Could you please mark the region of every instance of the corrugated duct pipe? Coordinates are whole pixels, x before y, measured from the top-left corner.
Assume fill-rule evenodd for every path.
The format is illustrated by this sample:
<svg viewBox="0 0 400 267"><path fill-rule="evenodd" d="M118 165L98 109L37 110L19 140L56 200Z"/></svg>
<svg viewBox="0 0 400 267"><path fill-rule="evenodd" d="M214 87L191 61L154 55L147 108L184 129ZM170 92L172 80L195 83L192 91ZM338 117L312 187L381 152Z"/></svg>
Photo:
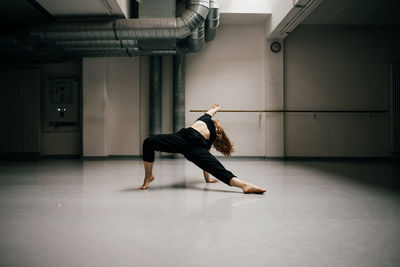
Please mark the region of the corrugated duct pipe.
<svg viewBox="0 0 400 267"><path fill-rule="evenodd" d="M203 23L194 30L188 38L188 47L191 52L198 52L204 48L205 42L209 42L215 38L217 29L219 25L219 5L218 0L210 0L210 8L206 19L204 23Z"/></svg>
<svg viewBox="0 0 400 267"><path fill-rule="evenodd" d="M210 0L210 7L208 15L205 22L205 27L206 33L205 38L206 42L212 41L215 38L217 29L219 25L219 4L218 0Z"/></svg>
<svg viewBox="0 0 400 267"><path fill-rule="evenodd" d="M28 38L43 41L57 41L98 40L129 40L152 39L181 39L191 34L191 32L204 22L208 15L210 3L209 0L191 0L187 10L179 18L150 18L128 19L120 19L104 21L78 22L60 22L48 24L35 25L28 27L27 32Z"/></svg>
<svg viewBox="0 0 400 267"><path fill-rule="evenodd" d="M203 48L205 40L209 41L214 38L219 21L218 6L218 0L190 0L188 7L180 17L174 18L155 18L121 19L112 20L75 22L68 21L35 25L30 26L17 35L9 34L0 36L0 51L11 49L16 52L15 55L32 52L37 55L58 59L67 58L71 56L83 57L88 56L129 56L175 54L183 54L190 51L197 52ZM139 48L137 40L152 39L182 39L188 37L187 44L170 50L143 50Z"/></svg>

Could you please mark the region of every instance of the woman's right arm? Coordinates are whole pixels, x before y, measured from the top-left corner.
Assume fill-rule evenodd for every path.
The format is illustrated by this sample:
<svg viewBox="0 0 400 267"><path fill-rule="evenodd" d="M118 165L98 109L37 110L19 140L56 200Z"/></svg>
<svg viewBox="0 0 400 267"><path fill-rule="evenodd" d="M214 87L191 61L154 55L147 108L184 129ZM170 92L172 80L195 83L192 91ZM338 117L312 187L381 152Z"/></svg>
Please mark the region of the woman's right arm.
<svg viewBox="0 0 400 267"><path fill-rule="evenodd" d="M208 110L206 113L210 115L212 118L220 109L220 108L219 104L214 104L212 107L212 109Z"/></svg>

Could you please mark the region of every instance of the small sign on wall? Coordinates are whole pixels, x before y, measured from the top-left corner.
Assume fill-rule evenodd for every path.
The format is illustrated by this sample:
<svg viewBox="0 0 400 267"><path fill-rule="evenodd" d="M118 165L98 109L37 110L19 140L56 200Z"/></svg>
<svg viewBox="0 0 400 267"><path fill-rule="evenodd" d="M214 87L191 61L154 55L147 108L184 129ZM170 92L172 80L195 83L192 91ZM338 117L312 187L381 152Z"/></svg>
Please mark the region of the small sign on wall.
<svg viewBox="0 0 400 267"><path fill-rule="evenodd" d="M46 121L49 126L65 126L78 125L79 121L78 84L77 80L73 79L59 79L55 80L47 80L46 115Z"/></svg>

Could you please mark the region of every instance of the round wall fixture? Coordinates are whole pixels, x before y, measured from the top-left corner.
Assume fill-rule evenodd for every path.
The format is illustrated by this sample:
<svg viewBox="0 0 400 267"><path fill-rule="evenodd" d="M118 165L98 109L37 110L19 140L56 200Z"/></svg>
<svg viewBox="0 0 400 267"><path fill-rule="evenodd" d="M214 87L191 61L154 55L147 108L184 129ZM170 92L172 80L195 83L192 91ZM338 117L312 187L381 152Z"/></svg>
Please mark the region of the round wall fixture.
<svg viewBox="0 0 400 267"><path fill-rule="evenodd" d="M272 43L270 47L271 51L275 53L278 53L281 49L281 44L278 42L276 41Z"/></svg>

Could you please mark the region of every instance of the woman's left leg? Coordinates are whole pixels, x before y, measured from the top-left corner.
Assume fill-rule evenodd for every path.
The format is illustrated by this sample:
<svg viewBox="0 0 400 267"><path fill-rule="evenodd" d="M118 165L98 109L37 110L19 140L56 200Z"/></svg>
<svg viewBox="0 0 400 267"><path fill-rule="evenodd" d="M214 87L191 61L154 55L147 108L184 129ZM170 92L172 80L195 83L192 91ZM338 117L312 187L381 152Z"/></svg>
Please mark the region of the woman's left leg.
<svg viewBox="0 0 400 267"><path fill-rule="evenodd" d="M148 162L144 161L145 175L144 181L142 187L141 185L140 189L144 190L148 188L149 183L153 181L154 180L154 176L152 172L153 164L153 162Z"/></svg>
<svg viewBox="0 0 400 267"><path fill-rule="evenodd" d="M143 185L139 188L143 190L148 189L149 183L154 180L154 176L152 172L153 165L155 153L155 151L159 151L173 153L178 153L187 147L187 143L180 135L175 133L176 134L164 134L154 135L145 139L143 143L143 159L145 171L145 176Z"/></svg>

